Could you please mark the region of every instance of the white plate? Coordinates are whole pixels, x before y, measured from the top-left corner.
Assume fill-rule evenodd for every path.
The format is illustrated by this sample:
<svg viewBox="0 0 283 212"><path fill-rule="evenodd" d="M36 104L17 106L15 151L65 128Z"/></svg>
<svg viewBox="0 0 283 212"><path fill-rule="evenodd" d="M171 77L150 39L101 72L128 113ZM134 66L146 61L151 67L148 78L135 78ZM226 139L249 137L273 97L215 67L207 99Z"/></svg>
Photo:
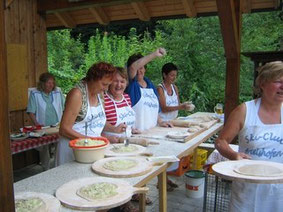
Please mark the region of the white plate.
<svg viewBox="0 0 283 212"><path fill-rule="evenodd" d="M24 133L13 133L15 134L11 134L10 137L11 140L22 140L28 138L28 134Z"/></svg>
<svg viewBox="0 0 283 212"><path fill-rule="evenodd" d="M277 175L272 174L268 176L259 176L249 175L249 173L242 173L242 171L238 169L247 165L252 166L258 167L265 166L270 166L275 167L283 171L283 164L281 163L267 161L255 160L248 160L244 159L246 160L234 160L230 161L230 160L217 163L212 166L212 169L216 175L220 177L228 180L245 182L254 183L264 184L277 183L283 183L283 174L275 174Z"/></svg>
<svg viewBox="0 0 283 212"><path fill-rule="evenodd" d="M190 135L188 132L170 131L172 132L168 132L167 135L167 137L177 139L183 139Z"/></svg>

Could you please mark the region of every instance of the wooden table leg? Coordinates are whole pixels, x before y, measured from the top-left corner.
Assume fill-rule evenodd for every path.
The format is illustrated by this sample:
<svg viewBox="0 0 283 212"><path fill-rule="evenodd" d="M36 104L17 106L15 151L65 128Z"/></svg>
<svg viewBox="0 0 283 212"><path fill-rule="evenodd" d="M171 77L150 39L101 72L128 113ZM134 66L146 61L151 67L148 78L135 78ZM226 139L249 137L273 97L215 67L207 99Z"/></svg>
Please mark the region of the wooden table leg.
<svg viewBox="0 0 283 212"><path fill-rule="evenodd" d="M159 193L159 211L162 212L167 212L167 185L166 170L163 171L163 172L158 175L158 179Z"/></svg>
<svg viewBox="0 0 283 212"><path fill-rule="evenodd" d="M139 196L139 211L141 212L145 212L146 208L146 194L144 193L140 193Z"/></svg>

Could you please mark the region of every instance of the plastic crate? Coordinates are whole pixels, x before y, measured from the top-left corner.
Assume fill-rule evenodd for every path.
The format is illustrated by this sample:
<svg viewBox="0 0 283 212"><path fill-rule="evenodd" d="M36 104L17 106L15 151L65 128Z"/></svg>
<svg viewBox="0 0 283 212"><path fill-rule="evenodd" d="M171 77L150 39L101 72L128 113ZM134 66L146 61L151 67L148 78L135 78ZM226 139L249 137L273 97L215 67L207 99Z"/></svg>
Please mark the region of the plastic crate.
<svg viewBox="0 0 283 212"><path fill-rule="evenodd" d="M196 167L194 167L194 169L201 170L203 169L203 165L204 166L207 159L208 151L203 149L198 148L197 151ZM190 163L193 164L194 159L193 154L191 156Z"/></svg>
<svg viewBox="0 0 283 212"><path fill-rule="evenodd" d="M229 210L229 204L231 196L231 188L232 182L227 180L222 179L212 174L210 174L206 172L205 178L204 195L203 208L203 212L228 212Z"/></svg>
<svg viewBox="0 0 283 212"><path fill-rule="evenodd" d="M190 158L191 156L189 155L187 156L185 156L180 159L178 168L174 171L167 172L168 175L179 176L185 175L183 174L186 173L190 168Z"/></svg>

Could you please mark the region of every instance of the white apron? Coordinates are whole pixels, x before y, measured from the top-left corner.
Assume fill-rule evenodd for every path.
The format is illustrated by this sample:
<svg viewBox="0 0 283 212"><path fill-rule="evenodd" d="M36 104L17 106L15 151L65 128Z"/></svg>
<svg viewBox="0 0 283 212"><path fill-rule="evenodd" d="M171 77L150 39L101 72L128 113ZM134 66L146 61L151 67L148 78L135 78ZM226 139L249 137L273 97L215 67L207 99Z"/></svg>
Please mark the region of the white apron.
<svg viewBox="0 0 283 212"><path fill-rule="evenodd" d="M123 96L122 100L120 102L126 101L127 106L119 108L118 108L115 100L113 99L106 93L106 94L112 101L114 105L116 113L117 119L115 126L116 128L119 124L124 123L127 125L127 130L129 127L129 137L131 134L131 129L133 128L135 121L135 112L131 107L128 102L125 98L123 94ZM125 135L123 133L105 132L103 132L107 135L121 137Z"/></svg>
<svg viewBox="0 0 283 212"><path fill-rule="evenodd" d="M166 106L170 107L174 106L178 106L179 104L178 97L175 91L173 84L171 84L171 88L173 92L171 96L169 95L168 94L166 89L165 86L164 87L162 83L161 86L163 89L165 97L166 102ZM173 111L164 113L162 112L159 113L160 117L163 121L169 121L175 119L178 115L178 110Z"/></svg>
<svg viewBox="0 0 283 212"><path fill-rule="evenodd" d="M79 133L83 135L85 135L85 124L87 121L87 135L91 137L94 137L101 136L101 133L105 125L106 121L106 117L104 111L104 110L100 97L98 96L99 103L98 106L94 107L90 107L89 100L88 101L88 106L87 113L85 117L82 121L75 123L72 129ZM61 165L63 164L74 160L73 152L72 150L69 146L69 139L60 136L60 140L58 145L57 158L57 165Z"/></svg>
<svg viewBox="0 0 283 212"><path fill-rule="evenodd" d="M133 110L135 111L136 115L135 128L141 131L143 131L151 128L156 126L157 124L158 115L159 109L159 101L152 88L140 88L141 92L141 97L139 101L133 106Z"/></svg>
<svg viewBox="0 0 283 212"><path fill-rule="evenodd" d="M246 115L245 125L239 134L239 152L243 152L251 156L253 160L263 160L283 163L283 109L281 109L281 124L266 125L261 122L258 115L261 99L258 100L255 106L254 101L247 102L246 105L247 110ZM230 212L277 212L282 211L283 205L283 184L257 184L247 183L233 182L232 187L232 195L230 207Z"/></svg>

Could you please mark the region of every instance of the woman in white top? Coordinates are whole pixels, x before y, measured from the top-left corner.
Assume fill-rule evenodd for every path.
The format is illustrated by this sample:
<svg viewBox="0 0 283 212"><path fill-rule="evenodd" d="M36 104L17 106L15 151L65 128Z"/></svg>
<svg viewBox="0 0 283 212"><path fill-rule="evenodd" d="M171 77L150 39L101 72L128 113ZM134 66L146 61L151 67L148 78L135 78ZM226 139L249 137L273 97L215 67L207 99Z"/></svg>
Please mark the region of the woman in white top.
<svg viewBox="0 0 283 212"><path fill-rule="evenodd" d="M102 100L100 96L103 92L107 90L112 81L113 76L115 72L115 67L107 63L101 62L91 66L88 71L86 77L74 88L68 93L66 100L66 104L59 130L61 137L58 148L57 161L58 165L74 160L73 154L71 148L68 147L69 140L82 137L86 137L85 132L87 126L87 137L93 137L100 136L105 126L106 118L103 105Z"/></svg>
<svg viewBox="0 0 283 212"><path fill-rule="evenodd" d="M177 86L174 84L177 77L177 73L178 69L176 65L172 63L166 63L162 68L162 72L163 82L157 86L157 91L159 95L159 103L161 108L161 112L159 114L161 119L165 121L169 121L175 119L178 115L178 110L192 110L194 109L194 105L186 102L180 104L180 101Z"/></svg>
<svg viewBox="0 0 283 212"><path fill-rule="evenodd" d="M263 160L283 163L283 109L282 105L283 99L283 62L269 62L258 69L258 76L256 80L256 92L260 98L241 104L233 111L226 122L225 126L217 140L215 145L218 151L225 157L231 160L240 160L244 159ZM234 181L232 185L232 195L230 203L230 211L253 212L269 211L276 212L282 211L283 205L283 184L264 184L242 183ZM234 152L228 144L239 134L239 152Z"/></svg>

